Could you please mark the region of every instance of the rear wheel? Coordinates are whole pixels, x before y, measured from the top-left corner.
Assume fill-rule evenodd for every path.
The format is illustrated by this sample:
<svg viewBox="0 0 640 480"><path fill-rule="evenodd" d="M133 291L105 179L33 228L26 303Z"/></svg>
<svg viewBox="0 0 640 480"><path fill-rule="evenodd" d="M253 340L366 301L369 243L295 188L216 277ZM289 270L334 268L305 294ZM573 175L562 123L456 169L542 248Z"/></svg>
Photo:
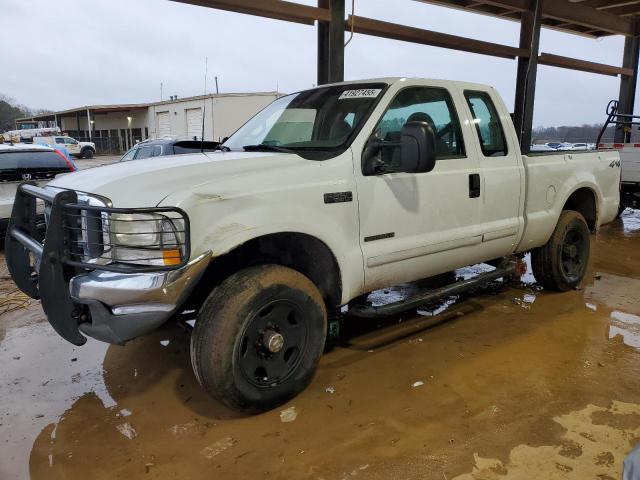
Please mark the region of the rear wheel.
<svg viewBox="0 0 640 480"><path fill-rule="evenodd" d="M566 291L577 287L582 281L586 271L590 252L590 233L584 217L576 211L567 210L562 212L555 229L547 244L532 251L531 256L532 266L534 275L539 284L548 289L560 291Z"/></svg>
<svg viewBox="0 0 640 480"><path fill-rule="evenodd" d="M213 290L201 308L191 339L191 358L194 371L199 382L212 396L233 409L251 412L264 411L286 402L304 389L312 379L324 347L326 332L326 309L320 292L308 278L294 270L276 265L265 265L248 268L234 274Z"/></svg>

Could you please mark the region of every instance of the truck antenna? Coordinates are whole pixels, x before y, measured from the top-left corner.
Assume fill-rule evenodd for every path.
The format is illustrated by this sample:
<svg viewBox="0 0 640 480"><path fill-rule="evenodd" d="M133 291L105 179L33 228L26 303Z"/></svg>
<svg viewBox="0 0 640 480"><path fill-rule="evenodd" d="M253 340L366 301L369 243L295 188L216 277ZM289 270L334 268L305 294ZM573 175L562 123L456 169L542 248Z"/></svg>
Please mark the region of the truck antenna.
<svg viewBox="0 0 640 480"><path fill-rule="evenodd" d="M208 57L205 57L205 64L204 87L203 104L202 119L201 142L201 152L204 153L204 141L205 119L206 102L207 88L207 77L208 61Z"/></svg>

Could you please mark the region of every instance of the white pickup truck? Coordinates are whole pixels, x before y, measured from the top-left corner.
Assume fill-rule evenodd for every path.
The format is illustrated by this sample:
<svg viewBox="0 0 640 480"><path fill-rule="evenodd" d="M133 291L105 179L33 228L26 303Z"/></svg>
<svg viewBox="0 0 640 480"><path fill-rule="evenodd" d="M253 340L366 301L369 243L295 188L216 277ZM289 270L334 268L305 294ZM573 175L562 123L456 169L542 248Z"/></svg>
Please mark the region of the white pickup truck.
<svg viewBox="0 0 640 480"><path fill-rule="evenodd" d="M94 142L82 142L65 135L59 135L57 136L37 136L33 137L33 143L36 144L48 145L54 147L64 147L72 157L89 159L94 157L96 151L96 147Z"/></svg>
<svg viewBox="0 0 640 480"><path fill-rule="evenodd" d="M534 275L545 288L562 291L576 287L584 276L589 256L590 234L616 217L619 199L620 162L618 151L574 152L522 156L508 111L493 87L461 82L400 78L389 78L327 85L279 98L240 128L217 151L126 162L66 175L43 188L26 184L19 187L6 244L7 262L13 278L23 291L42 300L43 309L59 335L80 346L88 336L118 344L151 331L185 311L198 313L191 341L191 359L197 379L208 392L232 408L255 411L271 408L293 397L310 383L325 343L328 317L346 304L356 316L374 317L406 310L486 281L514 275L519 255L531 251ZM385 306L374 306L357 301L366 293L387 286L421 279L479 262L492 262L496 270ZM32 226L36 199L48 205L46 239Z"/></svg>

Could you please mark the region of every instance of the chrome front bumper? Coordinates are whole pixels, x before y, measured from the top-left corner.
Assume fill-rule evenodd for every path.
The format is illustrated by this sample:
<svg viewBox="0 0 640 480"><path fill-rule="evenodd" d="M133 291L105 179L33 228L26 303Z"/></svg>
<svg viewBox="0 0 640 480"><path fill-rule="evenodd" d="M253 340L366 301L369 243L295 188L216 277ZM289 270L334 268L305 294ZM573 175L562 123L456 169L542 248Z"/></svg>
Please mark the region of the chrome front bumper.
<svg viewBox="0 0 640 480"><path fill-rule="evenodd" d="M29 184L21 184L17 190L5 243L5 255L8 268L15 283L23 292L33 298L39 299L49 322L59 335L75 345L83 345L86 341L84 334L106 342L119 344L157 328L179 310L206 269L211 255L207 252L190 261L188 216L177 208L155 207L148 209L124 209L107 206L96 206L79 203L77 192L69 190L54 191ZM179 264L159 266L139 266L115 262L97 263L85 259L87 252L78 253L79 238L90 226L83 223L83 212L127 213L176 213L182 216L184 223L184 250ZM45 232L37 223L37 199L43 200L50 208Z"/></svg>
<svg viewBox="0 0 640 480"><path fill-rule="evenodd" d="M211 255L208 251L178 270L148 273L122 273L99 271L97 270L70 278L69 291L72 300L76 303L86 305L90 312L90 321L80 323L78 328L82 333L107 343L122 344L129 340L152 331L167 321L185 301L201 277L209 263Z"/></svg>

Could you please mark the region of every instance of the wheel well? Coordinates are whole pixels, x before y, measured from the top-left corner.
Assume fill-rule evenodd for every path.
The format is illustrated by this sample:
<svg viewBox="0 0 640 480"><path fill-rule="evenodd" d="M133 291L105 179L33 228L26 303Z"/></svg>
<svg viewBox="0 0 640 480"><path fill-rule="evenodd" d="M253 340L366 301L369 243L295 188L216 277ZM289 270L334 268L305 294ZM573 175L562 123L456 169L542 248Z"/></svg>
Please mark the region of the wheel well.
<svg viewBox="0 0 640 480"><path fill-rule="evenodd" d="M595 232L597 227L597 216L596 197L592 189L586 188L581 188L572 193L564 205L563 210L571 210L579 212L584 217L589 228L593 232Z"/></svg>
<svg viewBox="0 0 640 480"><path fill-rule="evenodd" d="M213 288L235 272L248 267L263 264L277 264L291 268L307 276L318 288L327 305L336 306L340 304L342 292L341 276L338 264L334 256L325 243L310 235L290 232L267 235L250 240L227 253L213 259L207 268L202 278L185 304L186 307L198 308L206 298Z"/></svg>

